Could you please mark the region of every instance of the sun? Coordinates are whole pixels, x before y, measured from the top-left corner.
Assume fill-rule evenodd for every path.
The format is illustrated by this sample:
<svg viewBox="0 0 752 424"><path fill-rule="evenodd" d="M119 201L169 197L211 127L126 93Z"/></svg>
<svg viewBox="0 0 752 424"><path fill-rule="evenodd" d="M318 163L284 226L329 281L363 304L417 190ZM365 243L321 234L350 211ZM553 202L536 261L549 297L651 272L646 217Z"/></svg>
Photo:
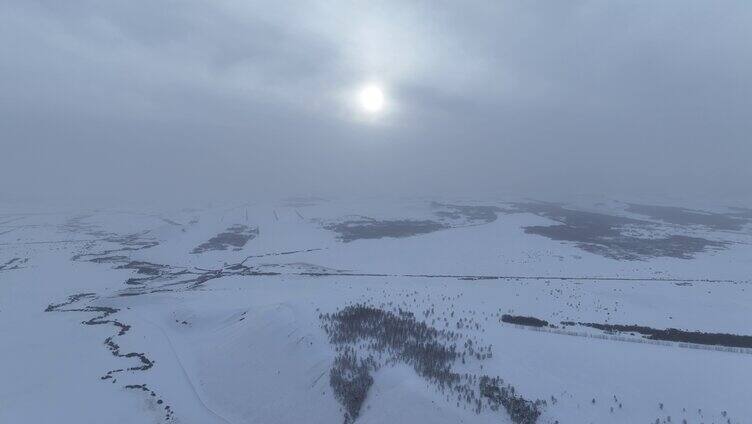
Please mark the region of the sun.
<svg viewBox="0 0 752 424"><path fill-rule="evenodd" d="M361 108L366 112L374 114L382 111L385 103L385 98L383 89L379 86L375 84L368 84L361 88L358 96Z"/></svg>

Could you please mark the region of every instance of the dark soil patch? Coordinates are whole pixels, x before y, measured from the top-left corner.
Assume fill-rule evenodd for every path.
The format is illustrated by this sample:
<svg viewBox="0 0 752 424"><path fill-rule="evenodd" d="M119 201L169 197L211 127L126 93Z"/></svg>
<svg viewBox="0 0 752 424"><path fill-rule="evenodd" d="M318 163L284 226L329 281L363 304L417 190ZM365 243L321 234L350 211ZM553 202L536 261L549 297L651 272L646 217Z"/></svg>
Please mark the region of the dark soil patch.
<svg viewBox="0 0 752 424"><path fill-rule="evenodd" d="M547 203L523 203L513 205L518 212L528 212L557 221L561 224L545 226L525 226L525 233L544 236L553 240L572 242L580 249L609 258L620 260L641 260L658 257L671 257L685 259L691 259L695 254L711 249L725 248L728 243L681 235L671 235L663 237L640 237L628 234L630 229L638 229L648 232L655 229L655 224L645 221L600 213L580 211L564 208L558 205Z"/></svg>
<svg viewBox="0 0 752 424"><path fill-rule="evenodd" d="M226 250L230 247L241 249L250 240L258 236L259 232L257 227L252 228L244 225L237 224L230 227L224 232L217 235L193 249L191 253L196 254L208 251L215 251Z"/></svg>
<svg viewBox="0 0 752 424"><path fill-rule="evenodd" d="M338 239L345 243L361 239L401 238L430 233L444 229L449 227L446 225L435 221L427 220L377 220L366 217L337 223L333 223L324 225L325 229L338 233Z"/></svg>

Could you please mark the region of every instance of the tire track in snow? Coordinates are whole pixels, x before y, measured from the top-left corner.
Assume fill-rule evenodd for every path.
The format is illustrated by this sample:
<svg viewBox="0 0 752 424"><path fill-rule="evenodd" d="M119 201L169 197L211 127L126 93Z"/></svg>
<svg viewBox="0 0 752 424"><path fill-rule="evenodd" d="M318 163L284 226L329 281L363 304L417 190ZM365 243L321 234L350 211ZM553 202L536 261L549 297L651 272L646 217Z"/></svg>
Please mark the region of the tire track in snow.
<svg viewBox="0 0 752 424"><path fill-rule="evenodd" d="M183 364L181 359L170 338L166 331L160 326L144 318L140 318L158 329L165 339L175 359L177 364L181 370L185 379L190 387L192 392L204 409L217 419L226 424L235 424L235 423L222 415L206 404L206 403L197 389L194 383Z"/></svg>

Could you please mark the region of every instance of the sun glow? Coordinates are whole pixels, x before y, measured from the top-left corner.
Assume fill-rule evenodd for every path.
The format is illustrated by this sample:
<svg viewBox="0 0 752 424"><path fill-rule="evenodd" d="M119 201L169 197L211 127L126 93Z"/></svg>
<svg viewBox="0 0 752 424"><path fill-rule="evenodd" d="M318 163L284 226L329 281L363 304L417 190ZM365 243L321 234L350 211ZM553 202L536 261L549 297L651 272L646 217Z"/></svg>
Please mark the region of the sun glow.
<svg viewBox="0 0 752 424"><path fill-rule="evenodd" d="M383 110L385 103L385 98L383 90L381 87L375 84L370 84L361 88L358 96L360 105L365 112L374 114Z"/></svg>

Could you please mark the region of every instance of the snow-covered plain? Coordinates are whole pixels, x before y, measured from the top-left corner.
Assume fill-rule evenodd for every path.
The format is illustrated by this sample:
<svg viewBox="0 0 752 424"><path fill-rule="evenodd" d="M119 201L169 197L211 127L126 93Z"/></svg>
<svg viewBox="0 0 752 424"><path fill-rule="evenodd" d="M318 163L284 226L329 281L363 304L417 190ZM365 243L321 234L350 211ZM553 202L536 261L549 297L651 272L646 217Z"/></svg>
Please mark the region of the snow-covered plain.
<svg viewBox="0 0 752 424"><path fill-rule="evenodd" d="M704 204L703 210L605 201L565 205L537 202L479 202L292 199L283 202L161 211L100 210L52 212L5 206L0 216L0 423L133 423L156 422L195 423L459 423L537 422L542 423L751 423L752 350L741 336L735 346L649 339L636 332L602 331L590 326L562 322L624 325L743 336L752 336L752 210ZM350 399L357 407L350 411L335 387L337 359L351 351L357 367L342 374L352 383L359 369L367 383L363 399ZM530 421L514 417L507 404L494 403L480 382L484 376L504 379L499 388L514 389L514 397L540 412ZM357 321L354 339L336 339L349 323L341 314L366 310L383 320L373 329ZM397 340L381 331L390 323L428 335L428 339ZM541 327L503 322L503 315L534 317L551 324ZM425 368L428 348L458 354Z"/></svg>

